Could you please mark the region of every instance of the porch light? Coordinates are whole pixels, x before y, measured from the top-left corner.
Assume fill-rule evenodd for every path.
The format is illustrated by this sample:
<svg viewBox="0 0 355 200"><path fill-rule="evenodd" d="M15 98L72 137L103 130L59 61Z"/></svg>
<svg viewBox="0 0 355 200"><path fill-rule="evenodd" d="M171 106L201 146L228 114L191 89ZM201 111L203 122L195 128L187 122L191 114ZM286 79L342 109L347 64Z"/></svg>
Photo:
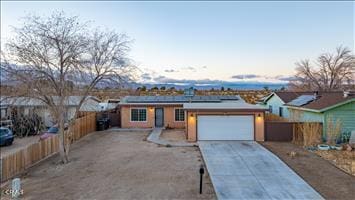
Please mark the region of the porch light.
<svg viewBox="0 0 355 200"><path fill-rule="evenodd" d="M261 118L261 114L260 113L257 115L258 119L260 119Z"/></svg>

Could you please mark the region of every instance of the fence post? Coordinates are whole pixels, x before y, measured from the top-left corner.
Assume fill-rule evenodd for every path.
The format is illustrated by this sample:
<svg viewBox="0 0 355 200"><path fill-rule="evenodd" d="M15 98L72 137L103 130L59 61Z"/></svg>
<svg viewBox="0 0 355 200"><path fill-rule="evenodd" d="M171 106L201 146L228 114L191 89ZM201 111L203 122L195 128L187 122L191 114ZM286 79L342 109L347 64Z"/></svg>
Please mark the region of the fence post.
<svg viewBox="0 0 355 200"><path fill-rule="evenodd" d="M0 162L0 183L1 183L3 179L3 175L2 162L3 159L1 157Z"/></svg>

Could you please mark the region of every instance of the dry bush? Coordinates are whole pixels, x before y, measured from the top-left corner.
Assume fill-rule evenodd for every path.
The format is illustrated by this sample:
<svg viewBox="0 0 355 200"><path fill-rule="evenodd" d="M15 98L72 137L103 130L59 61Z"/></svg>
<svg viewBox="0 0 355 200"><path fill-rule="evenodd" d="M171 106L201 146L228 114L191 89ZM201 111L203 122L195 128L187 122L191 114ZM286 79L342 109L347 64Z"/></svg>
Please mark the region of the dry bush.
<svg viewBox="0 0 355 200"><path fill-rule="evenodd" d="M301 125L300 123L300 128L303 133L303 146L314 146L320 143L321 142L322 128L321 124L319 123L302 123Z"/></svg>
<svg viewBox="0 0 355 200"><path fill-rule="evenodd" d="M338 119L337 118L335 122L332 117L328 117L327 120L327 130L326 134L327 138L327 144L331 145L335 145L337 138L339 138L339 137L341 133L342 128L342 124L340 120Z"/></svg>
<svg viewBox="0 0 355 200"><path fill-rule="evenodd" d="M307 122L305 123L299 123L294 125L293 132L293 138L292 142L298 145L307 146L314 146L320 143L321 141L322 130L322 126L320 123L316 122Z"/></svg>
<svg viewBox="0 0 355 200"><path fill-rule="evenodd" d="M302 145L303 143L303 132L301 128L301 125L303 124L299 123L298 124L294 124L293 127L293 136L292 143L299 145Z"/></svg>
<svg viewBox="0 0 355 200"><path fill-rule="evenodd" d="M282 121L280 122L284 121L284 122L288 121L287 119L271 113L267 113L266 115L265 113L265 121Z"/></svg>

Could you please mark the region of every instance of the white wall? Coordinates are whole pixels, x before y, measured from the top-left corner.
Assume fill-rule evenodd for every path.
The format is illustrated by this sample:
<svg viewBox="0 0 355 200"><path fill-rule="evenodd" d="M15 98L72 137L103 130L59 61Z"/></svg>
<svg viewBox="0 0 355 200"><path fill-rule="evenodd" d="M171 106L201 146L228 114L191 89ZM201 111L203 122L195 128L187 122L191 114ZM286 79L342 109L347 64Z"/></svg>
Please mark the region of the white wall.
<svg viewBox="0 0 355 200"><path fill-rule="evenodd" d="M276 95L274 95L267 101L266 108L267 106L267 110L271 104L272 108L272 113L276 115L279 115L279 108L282 107L283 109L283 116L281 117L288 118L289 118L290 115L289 114L287 107L283 106L284 102Z"/></svg>

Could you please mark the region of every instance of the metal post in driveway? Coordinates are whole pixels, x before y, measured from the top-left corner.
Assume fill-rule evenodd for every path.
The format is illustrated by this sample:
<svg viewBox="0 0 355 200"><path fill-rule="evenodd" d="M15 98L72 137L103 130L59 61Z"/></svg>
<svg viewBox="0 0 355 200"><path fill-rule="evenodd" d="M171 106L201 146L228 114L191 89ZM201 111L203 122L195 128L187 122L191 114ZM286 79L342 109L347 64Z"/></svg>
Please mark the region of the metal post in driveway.
<svg viewBox="0 0 355 200"><path fill-rule="evenodd" d="M204 168L202 164L200 167L199 174L200 172L200 194L202 194L202 186L203 180Z"/></svg>

